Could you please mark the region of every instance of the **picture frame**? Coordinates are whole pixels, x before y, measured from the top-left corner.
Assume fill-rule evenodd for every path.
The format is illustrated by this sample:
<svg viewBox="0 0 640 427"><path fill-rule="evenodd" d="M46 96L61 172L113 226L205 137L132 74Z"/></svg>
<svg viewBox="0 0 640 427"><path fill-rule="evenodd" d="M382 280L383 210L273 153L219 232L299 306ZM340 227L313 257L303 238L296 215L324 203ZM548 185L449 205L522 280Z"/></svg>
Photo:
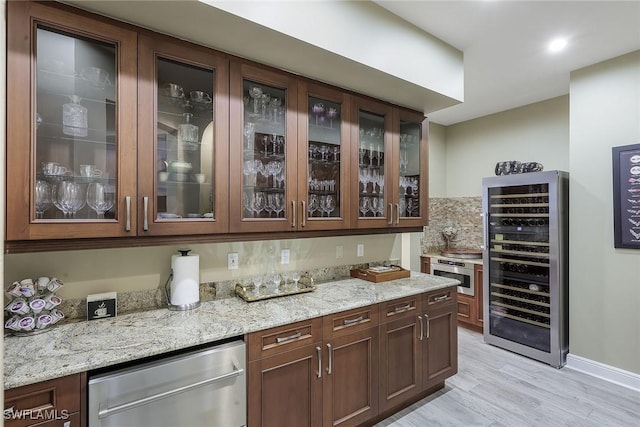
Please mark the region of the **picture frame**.
<svg viewBox="0 0 640 427"><path fill-rule="evenodd" d="M614 216L614 248L640 249L640 144L634 144L625 146L612 147L613 198Z"/></svg>

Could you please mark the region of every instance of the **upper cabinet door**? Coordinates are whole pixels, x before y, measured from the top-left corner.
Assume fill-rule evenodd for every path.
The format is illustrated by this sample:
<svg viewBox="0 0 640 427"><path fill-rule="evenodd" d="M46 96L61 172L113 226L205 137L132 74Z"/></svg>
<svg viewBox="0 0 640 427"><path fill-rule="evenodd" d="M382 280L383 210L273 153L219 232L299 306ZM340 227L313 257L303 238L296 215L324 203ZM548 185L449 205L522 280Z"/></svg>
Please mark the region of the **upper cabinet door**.
<svg viewBox="0 0 640 427"><path fill-rule="evenodd" d="M40 3L22 2L8 2L7 126L7 240L54 239L89 237L115 237L135 234L135 219L132 215L136 207L135 195L136 185L136 33L81 15L72 14Z"/></svg>
<svg viewBox="0 0 640 427"><path fill-rule="evenodd" d="M228 146L228 59L214 55L211 50L167 37L139 35L139 108L138 211L138 235L179 235L228 232L228 177L229 169Z"/></svg>
<svg viewBox="0 0 640 427"><path fill-rule="evenodd" d="M352 118L355 124L351 126L352 131L351 136L352 145L351 152L351 220L352 228L383 228L392 226L394 210L393 205L395 190L392 184L393 163L392 128L392 118L393 110L391 106L367 99L354 97Z"/></svg>
<svg viewBox="0 0 640 427"><path fill-rule="evenodd" d="M230 164L229 168L230 232L241 232L292 231L297 227L297 131L296 109L297 105L297 88L295 79L284 73L278 73L234 60L231 64L230 105Z"/></svg>
<svg viewBox="0 0 640 427"><path fill-rule="evenodd" d="M351 98L348 94L316 84L301 82L299 86L298 119L299 142L298 147L298 170L299 230L330 230L348 228L350 215L349 194L349 169L351 164L350 151L350 128Z"/></svg>
<svg viewBox="0 0 640 427"><path fill-rule="evenodd" d="M394 111L393 136L393 187L395 191L393 226L422 226L427 225L428 215L428 149L427 143L428 129L428 121L423 115L409 111L397 109Z"/></svg>

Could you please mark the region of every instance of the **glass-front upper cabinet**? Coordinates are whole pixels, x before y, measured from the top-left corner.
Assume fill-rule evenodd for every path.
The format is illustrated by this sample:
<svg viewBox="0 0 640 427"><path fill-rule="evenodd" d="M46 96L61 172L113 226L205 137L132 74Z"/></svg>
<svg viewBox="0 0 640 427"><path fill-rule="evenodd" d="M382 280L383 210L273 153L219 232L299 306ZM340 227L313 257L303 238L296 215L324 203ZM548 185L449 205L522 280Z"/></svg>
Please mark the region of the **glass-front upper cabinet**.
<svg viewBox="0 0 640 427"><path fill-rule="evenodd" d="M7 125L7 240L89 237L108 237L135 234L135 221L130 214L135 207L136 109L136 35L130 31L43 5L24 2L8 2L8 52Z"/></svg>
<svg viewBox="0 0 640 427"><path fill-rule="evenodd" d="M391 107L368 99L356 98L353 109L357 126L352 126L352 145L351 198L352 226L356 228L375 228L388 227L392 225L393 207L392 203L394 190L392 186L393 161L391 124L393 111Z"/></svg>
<svg viewBox="0 0 640 427"><path fill-rule="evenodd" d="M427 120L423 115L409 111L396 109L394 113L394 122L393 127L395 131L393 136L394 164L393 184L395 191L393 222L394 226L415 226L426 225L428 216L426 211L428 207L427 146L428 124Z"/></svg>
<svg viewBox="0 0 640 427"><path fill-rule="evenodd" d="M228 67L226 58L213 55L209 50L173 39L157 36L152 38L142 35L139 38L139 96L141 108L139 112L139 149L141 154L138 167L139 197L139 234L202 234L228 231L227 199L228 143Z"/></svg>
<svg viewBox="0 0 640 427"><path fill-rule="evenodd" d="M296 116L297 88L294 79L283 73L279 73L238 62L231 62L230 164L229 168L230 184L230 231L288 231L296 228L296 204L297 184L296 180L297 126Z"/></svg>
<svg viewBox="0 0 640 427"><path fill-rule="evenodd" d="M348 227L350 215L349 202L350 128L350 118L351 110L350 95L324 86L305 82L299 84L299 110L298 114L299 144L299 155L305 155L306 161L298 161L298 191L299 209L298 230L328 230Z"/></svg>

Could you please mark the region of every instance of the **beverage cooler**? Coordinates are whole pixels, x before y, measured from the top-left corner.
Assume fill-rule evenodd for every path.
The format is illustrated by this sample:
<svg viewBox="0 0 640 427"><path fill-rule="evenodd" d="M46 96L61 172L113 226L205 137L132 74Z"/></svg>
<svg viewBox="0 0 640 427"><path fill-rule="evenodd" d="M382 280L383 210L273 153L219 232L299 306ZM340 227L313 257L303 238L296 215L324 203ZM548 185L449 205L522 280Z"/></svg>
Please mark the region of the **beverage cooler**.
<svg viewBox="0 0 640 427"><path fill-rule="evenodd" d="M484 253L484 340L488 343L549 364L560 369L565 364L568 347L568 173L559 171L545 171L483 178Z"/></svg>

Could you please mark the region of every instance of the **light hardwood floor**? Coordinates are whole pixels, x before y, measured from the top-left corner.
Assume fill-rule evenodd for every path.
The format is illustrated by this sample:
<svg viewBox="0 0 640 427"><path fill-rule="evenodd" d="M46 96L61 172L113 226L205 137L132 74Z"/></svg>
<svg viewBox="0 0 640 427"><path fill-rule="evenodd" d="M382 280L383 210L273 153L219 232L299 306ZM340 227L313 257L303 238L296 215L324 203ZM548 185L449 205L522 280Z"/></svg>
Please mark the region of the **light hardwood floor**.
<svg viewBox="0 0 640 427"><path fill-rule="evenodd" d="M484 343L481 334L459 328L459 373L446 381L445 388L376 425L377 427L488 426L541 426L640 427L640 393L569 369L556 369L544 364Z"/></svg>

